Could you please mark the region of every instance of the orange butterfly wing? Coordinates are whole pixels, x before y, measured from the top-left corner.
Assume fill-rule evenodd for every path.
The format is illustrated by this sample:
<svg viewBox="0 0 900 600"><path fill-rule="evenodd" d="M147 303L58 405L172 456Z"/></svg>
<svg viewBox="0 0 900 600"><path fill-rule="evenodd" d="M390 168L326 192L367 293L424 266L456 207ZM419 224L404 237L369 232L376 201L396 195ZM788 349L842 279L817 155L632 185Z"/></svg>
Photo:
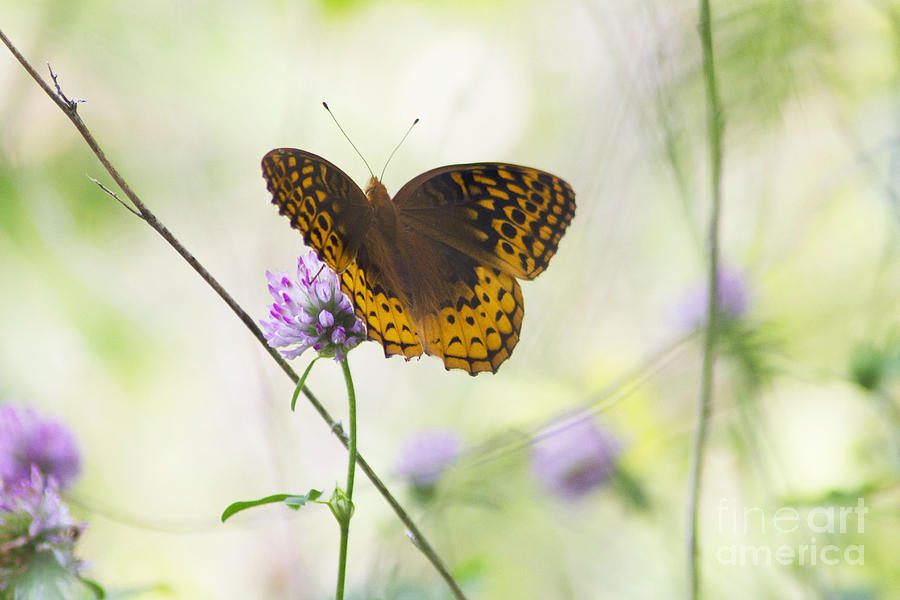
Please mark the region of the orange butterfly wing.
<svg viewBox="0 0 900 600"><path fill-rule="evenodd" d="M385 358L397 354L409 358L421 356L423 350L415 326L410 320L409 310L404 308L405 301L401 300L382 279L380 270L368 260L365 245L360 250L356 258L341 275L342 290L351 298L357 315L366 325L369 339L379 342L384 348Z"/></svg>
<svg viewBox="0 0 900 600"><path fill-rule="evenodd" d="M476 163L448 166L428 171L405 184L394 197L404 219L417 230L451 245L485 265L492 266L519 278L533 279L546 268L575 213L575 195L570 185L554 175L532 168L500 163Z"/></svg>
<svg viewBox="0 0 900 600"><path fill-rule="evenodd" d="M575 212L574 193L565 181L536 169L500 163L483 163L442 167L420 175L401 188L392 204L383 193L393 217L379 222L373 203L350 178L330 162L306 151L285 148L271 151L263 158L263 171L275 203L324 262L341 274L342 289L350 296L358 316L367 324L368 337L382 344L386 357L397 354L410 358L425 352L442 358L446 369L459 368L473 375L485 371L495 372L517 345L524 314L522 294L516 278L532 279L545 269Z"/></svg>
<svg viewBox="0 0 900 600"><path fill-rule="evenodd" d="M545 269L574 215L575 206L573 189L560 178L536 169L501 163L477 163L442 167L422 174L403 186L394 198L408 239L414 236L427 239L445 261L437 270L450 276L453 284L444 288L437 302L421 300L428 308L420 324L425 352L442 358L446 368L460 368L472 374L488 371L495 372L510 355L518 341L524 314L523 298L516 278L533 279ZM443 285L432 282L426 289Z"/></svg>
<svg viewBox="0 0 900 600"><path fill-rule="evenodd" d="M320 259L341 275L342 289L353 302L356 314L367 326L368 337L384 346L385 356L400 354L408 358L422 355L422 349L415 328L402 308L404 303L384 280L377 265L368 260L364 242L373 220L373 211L363 191L339 168L317 155L299 149L282 148L269 151L262 160L263 174L280 214L288 216L293 227L302 233L305 244L316 252Z"/></svg>
<svg viewBox="0 0 900 600"><path fill-rule="evenodd" d="M339 168L317 155L297 149L282 148L269 151L262 160L263 174L273 198L272 203L278 206L280 214L290 217L292 227L300 231L307 246L315 250L321 260L338 273L344 271L353 260L373 219L372 211L364 192Z"/></svg>
<svg viewBox="0 0 900 600"><path fill-rule="evenodd" d="M441 357L447 369L455 368L462 369L473 375L482 372L496 372L499 367L511 354L518 341L524 313L524 304L520 288L516 280L508 274L490 267L474 266L472 272L474 276L472 280L461 283L448 301L442 304L436 313L430 313L424 318L423 333L426 353Z"/></svg>

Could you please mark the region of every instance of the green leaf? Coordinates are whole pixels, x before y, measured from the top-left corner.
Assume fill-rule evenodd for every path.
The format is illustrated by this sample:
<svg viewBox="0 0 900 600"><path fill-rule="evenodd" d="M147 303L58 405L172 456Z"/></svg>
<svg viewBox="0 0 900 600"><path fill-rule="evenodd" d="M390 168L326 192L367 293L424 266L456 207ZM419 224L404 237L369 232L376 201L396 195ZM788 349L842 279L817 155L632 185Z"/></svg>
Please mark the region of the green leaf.
<svg viewBox="0 0 900 600"><path fill-rule="evenodd" d="M305 495L299 495L291 496L285 499L284 502L287 506L295 510L300 508L308 502L314 502L322 495L322 491L314 489L312 489Z"/></svg>
<svg viewBox="0 0 900 600"><path fill-rule="evenodd" d="M257 500L235 502L228 506L221 516L222 523L238 512L254 507L268 504L281 502L288 498L293 497L293 494L286 494L282 493L268 496Z"/></svg>
<svg viewBox="0 0 900 600"><path fill-rule="evenodd" d="M298 382L292 397L291 406L291 410L293 413L299 395L302 389L307 378L310 373L313 366L322 356L318 355L312 360L305 370Z"/></svg>
<svg viewBox="0 0 900 600"><path fill-rule="evenodd" d="M79 577L80 581L88 588L89 588L98 600L102 600L106 598L106 593L103 587L98 583L92 580L83 577Z"/></svg>
<svg viewBox="0 0 900 600"><path fill-rule="evenodd" d="M305 495L290 494L284 493L271 495L266 497L255 500L234 502L226 508L221 517L222 522L224 522L236 513L253 507L276 503L284 503L289 507L296 510L302 506L307 502L314 501L320 497L322 492L313 488Z"/></svg>
<svg viewBox="0 0 900 600"><path fill-rule="evenodd" d="M650 503L643 485L640 480L634 477L628 470L624 469L621 465L617 465L611 476L611 481L632 505L639 510L648 510L650 507Z"/></svg>

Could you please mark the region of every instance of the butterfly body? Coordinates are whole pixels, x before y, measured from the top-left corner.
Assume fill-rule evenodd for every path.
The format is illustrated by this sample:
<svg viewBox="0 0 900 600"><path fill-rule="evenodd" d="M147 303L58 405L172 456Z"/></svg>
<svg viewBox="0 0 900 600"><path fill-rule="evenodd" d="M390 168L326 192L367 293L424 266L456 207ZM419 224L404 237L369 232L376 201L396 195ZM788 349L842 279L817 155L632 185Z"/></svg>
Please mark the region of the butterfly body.
<svg viewBox="0 0 900 600"><path fill-rule="evenodd" d="M471 374L494 372L510 355L519 338L524 311L522 295L516 278L533 279L546 267L575 211L574 192L565 181L539 170L502 163L480 163L442 167L416 177L401 188L393 199L379 180L373 176L363 192L346 174L325 159L301 150L285 148L270 151L262 160L263 172L274 202L326 264L340 274L343 289L351 299L358 316L367 324L368 337L382 344L386 356L398 354L408 359L425 353L441 357L447 369L460 368Z"/></svg>

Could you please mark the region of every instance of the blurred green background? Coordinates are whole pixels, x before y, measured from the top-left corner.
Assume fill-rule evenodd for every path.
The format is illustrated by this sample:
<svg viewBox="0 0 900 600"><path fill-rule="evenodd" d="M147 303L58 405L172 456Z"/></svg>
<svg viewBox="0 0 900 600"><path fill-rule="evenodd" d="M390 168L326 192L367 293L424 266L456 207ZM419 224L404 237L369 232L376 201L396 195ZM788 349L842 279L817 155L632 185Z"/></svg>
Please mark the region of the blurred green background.
<svg viewBox="0 0 900 600"><path fill-rule="evenodd" d="M502 161L534 166L562 176L577 190L578 213L547 273L523 286L526 309L521 342L496 376L445 372L439 360L385 360L376 344L365 344L350 355L359 397L360 446L475 598L682 598L688 460L702 349L683 313L704 277L704 241L709 202L704 105L695 2L636 1L232 2L34 0L0 4L0 27L43 73L48 60L108 156L152 210L255 318L267 314L264 270L292 270L303 244L269 201L258 162L271 147L294 146L325 156L363 185L368 171L319 104L325 99L376 172L413 118L422 118L384 176L390 193L424 170L455 162ZM900 344L900 3L885 1L713 1L713 33L726 120L722 236L723 262L743 279L748 307L725 333L718 367L701 517L704 582L707 598L900 598L900 433L898 415ZM112 592L149 588L141 598L328 598L332 594L338 539L336 525L324 507L258 509L221 525L217 517L232 500L332 486L343 477L346 454L308 405L289 413L290 383L227 308L162 240L87 179L114 185L67 120L4 49L0 70L0 400L25 403L70 423L83 450L84 474L69 499L78 517L91 521L78 553L93 564L88 574ZM572 409L590 415L623 441L619 465L643 492L646 504L611 484L573 503L548 493L529 471L528 436ZM350 545L350 586L355 598L445 598L448 593L377 492L360 477ZM391 470L404 438L435 426L459 431L466 449L425 503ZM720 548L814 544L864 545L864 564L728 564ZM869 509L863 531L819 534L805 521L789 536L772 527L776 510L856 506L860 497ZM322 360L308 383L338 419L346 413L338 365ZM723 526L721 507L757 508L747 526Z"/></svg>

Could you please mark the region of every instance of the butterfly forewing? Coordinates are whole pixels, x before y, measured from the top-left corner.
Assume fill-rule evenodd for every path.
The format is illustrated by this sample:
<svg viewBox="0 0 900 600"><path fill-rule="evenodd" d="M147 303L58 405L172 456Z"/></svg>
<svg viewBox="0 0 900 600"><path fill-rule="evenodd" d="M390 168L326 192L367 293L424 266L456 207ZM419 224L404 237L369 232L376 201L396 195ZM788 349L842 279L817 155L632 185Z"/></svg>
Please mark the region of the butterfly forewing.
<svg viewBox="0 0 900 600"><path fill-rule="evenodd" d="M278 206L280 213L289 217L292 226L303 234L306 245L314 249L322 260L337 272L342 272L352 261L372 220L372 212L364 193L346 174L333 164L318 156L298 149L283 148L270 151L262 160L263 173L269 190L273 196L272 202Z"/></svg>
<svg viewBox="0 0 900 600"><path fill-rule="evenodd" d="M574 193L568 183L553 175L536 169L501 163L477 163L449 166L429 171L415 178L401 188L395 197L400 213L409 227L449 244L486 265L490 265L520 278L533 279L545 269L574 215L575 208Z"/></svg>

